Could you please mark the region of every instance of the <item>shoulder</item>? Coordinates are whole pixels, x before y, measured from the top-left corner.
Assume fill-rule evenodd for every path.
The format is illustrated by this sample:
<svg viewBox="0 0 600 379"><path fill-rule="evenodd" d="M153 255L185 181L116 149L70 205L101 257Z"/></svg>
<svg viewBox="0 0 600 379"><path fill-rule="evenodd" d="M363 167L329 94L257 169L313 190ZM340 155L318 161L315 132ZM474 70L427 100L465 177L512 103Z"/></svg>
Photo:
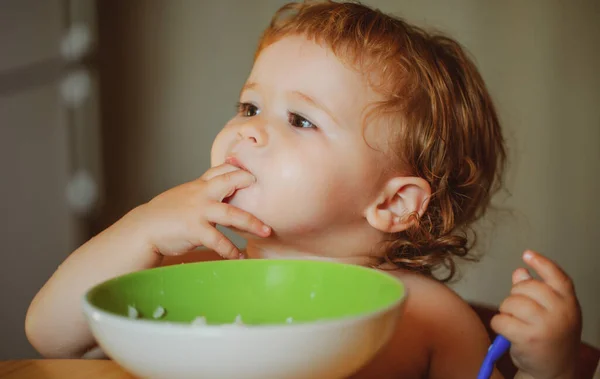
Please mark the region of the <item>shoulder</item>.
<svg viewBox="0 0 600 379"><path fill-rule="evenodd" d="M481 321L471 306L455 292L445 284L428 277L410 271L402 270L394 273L395 276L404 283L407 289L407 297L406 301L410 311L415 313L422 319L427 320L430 326L446 326L450 324L457 326L474 326L481 325ZM485 328L481 329L485 332Z"/></svg>
<svg viewBox="0 0 600 379"><path fill-rule="evenodd" d="M413 272L405 271L398 271L395 275L404 283L407 289L407 295L405 307L405 315L407 319L414 327L419 329L430 356L429 368L430 378L453 378L476 377L479 368L487 352L490 342L486 329L473 308L448 286L435 280Z"/></svg>

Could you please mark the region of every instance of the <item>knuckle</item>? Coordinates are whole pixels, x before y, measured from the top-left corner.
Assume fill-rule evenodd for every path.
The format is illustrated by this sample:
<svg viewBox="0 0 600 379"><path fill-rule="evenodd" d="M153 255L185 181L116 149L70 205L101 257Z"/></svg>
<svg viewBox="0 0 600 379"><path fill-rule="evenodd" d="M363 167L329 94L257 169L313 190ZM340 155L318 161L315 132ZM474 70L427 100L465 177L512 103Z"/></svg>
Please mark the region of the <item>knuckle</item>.
<svg viewBox="0 0 600 379"><path fill-rule="evenodd" d="M190 187L193 191L197 191L201 190L207 186L208 181L204 180L199 180L188 183Z"/></svg>
<svg viewBox="0 0 600 379"><path fill-rule="evenodd" d="M512 296L509 296L502 301L499 307L499 310L502 312L509 310L514 302L516 298L514 295L510 295Z"/></svg>
<svg viewBox="0 0 600 379"><path fill-rule="evenodd" d="M561 284L566 291L567 289L570 293L571 292L574 290L574 284L572 280L569 276L564 276L561 281Z"/></svg>
<svg viewBox="0 0 600 379"><path fill-rule="evenodd" d="M538 281L533 279L527 279L517 284L517 285L521 292L534 291L538 289L540 284L542 284Z"/></svg>
<svg viewBox="0 0 600 379"><path fill-rule="evenodd" d="M515 284L511 287L510 294L513 295L519 294L523 292L524 290L524 286L525 282L520 282L516 284Z"/></svg>
<svg viewBox="0 0 600 379"><path fill-rule="evenodd" d="M257 222L257 221L253 216L246 212L244 212L241 214L241 218L244 224L250 226L256 226Z"/></svg>
<svg viewBox="0 0 600 379"><path fill-rule="evenodd" d="M220 178L224 183L228 183L232 182L235 176L235 172L228 172L220 176Z"/></svg>
<svg viewBox="0 0 600 379"><path fill-rule="evenodd" d="M235 218L237 212L235 207L229 205L225 207L225 215L229 218Z"/></svg>
<svg viewBox="0 0 600 379"><path fill-rule="evenodd" d="M240 225L246 227L252 226L253 222L253 217L249 214L246 212L242 211L238 211L237 219Z"/></svg>
<svg viewBox="0 0 600 379"><path fill-rule="evenodd" d="M535 280L529 280L523 284L519 293L522 295L528 297L533 295L531 294L547 294L549 289L548 285L542 282Z"/></svg>
<svg viewBox="0 0 600 379"><path fill-rule="evenodd" d="M519 295L523 295L538 290L540 282L531 279L527 279L514 285L511 290L511 294Z"/></svg>
<svg viewBox="0 0 600 379"><path fill-rule="evenodd" d="M500 304L498 309L499 309L500 312L505 312L507 307L507 303L509 298L504 299Z"/></svg>

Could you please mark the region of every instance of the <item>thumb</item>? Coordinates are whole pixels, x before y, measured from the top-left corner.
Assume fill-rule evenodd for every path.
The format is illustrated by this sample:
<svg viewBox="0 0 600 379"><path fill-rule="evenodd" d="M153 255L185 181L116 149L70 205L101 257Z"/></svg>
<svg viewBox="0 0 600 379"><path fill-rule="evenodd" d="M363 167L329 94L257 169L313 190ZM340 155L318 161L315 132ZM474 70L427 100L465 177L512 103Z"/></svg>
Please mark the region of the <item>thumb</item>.
<svg viewBox="0 0 600 379"><path fill-rule="evenodd" d="M514 285L520 282L531 279L532 277L529 273L527 269L523 268L517 268L513 273L512 277L512 281L513 285Z"/></svg>

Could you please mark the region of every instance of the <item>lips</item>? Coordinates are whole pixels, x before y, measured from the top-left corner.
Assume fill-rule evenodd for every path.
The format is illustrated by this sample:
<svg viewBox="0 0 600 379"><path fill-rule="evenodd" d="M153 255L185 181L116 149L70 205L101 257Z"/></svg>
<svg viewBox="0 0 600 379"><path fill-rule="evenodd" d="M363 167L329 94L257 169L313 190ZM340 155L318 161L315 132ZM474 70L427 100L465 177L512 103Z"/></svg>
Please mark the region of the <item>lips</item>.
<svg viewBox="0 0 600 379"><path fill-rule="evenodd" d="M244 166L238 158L233 156L231 156L226 158L225 163L239 168L245 171L251 172L250 171L246 166Z"/></svg>
<svg viewBox="0 0 600 379"><path fill-rule="evenodd" d="M230 156L225 159L225 163L239 168L240 169L249 172L251 171L236 157L234 156ZM222 200L225 203L229 203L235 195L237 193L237 189L234 193L227 197Z"/></svg>

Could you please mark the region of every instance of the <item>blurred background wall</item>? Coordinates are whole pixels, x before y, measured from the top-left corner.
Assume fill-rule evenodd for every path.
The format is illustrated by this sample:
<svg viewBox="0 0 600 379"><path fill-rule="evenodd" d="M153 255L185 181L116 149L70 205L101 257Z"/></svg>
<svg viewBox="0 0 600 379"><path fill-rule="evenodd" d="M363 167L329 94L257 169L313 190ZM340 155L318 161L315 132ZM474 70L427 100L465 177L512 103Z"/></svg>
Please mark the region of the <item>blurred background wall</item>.
<svg viewBox="0 0 600 379"><path fill-rule="evenodd" d="M34 356L34 351L25 338L24 321L26 310L34 295L69 253L88 238L90 220L100 209L93 210L102 189L102 172L97 73L94 44L96 27L96 9L94 0L0 0L0 290L0 359Z"/></svg>
<svg viewBox="0 0 600 379"><path fill-rule="evenodd" d="M96 118L93 91L78 119L55 101L60 85L52 83L25 91L0 92L0 145L3 180L0 194L3 258L0 274L2 308L0 322L0 359L34 354L24 338L23 323L27 303L60 262L86 237L115 221L127 211L172 186L199 177L209 166L209 153L213 138L234 112L234 103L249 71L259 35L283 0L127 0L99 0L95 9L98 41L93 64L99 68L99 114ZM584 341L600 347L600 253L595 236L600 227L600 177L600 2L593 0L543 0L488 2L473 0L372 0L364 2L413 22L447 32L462 42L474 57L496 101L509 143L510 163L506 181L507 192L498 196L497 205L509 211L492 212L480 227L482 263L462 267L463 278L452 287L467 300L498 305L510 290L511 271L520 265L520 256L525 248L537 249L559 262L574 279L584 314ZM99 193L92 197L84 179L70 198L64 192L74 176L73 157L80 157ZM99 121L98 135L88 130L87 138L69 135L69 119L86 126ZM7 37L0 32L0 51L16 46L18 35ZM49 2L29 0L31 10L46 6ZM18 0L0 0L0 16L8 4ZM78 155L68 147L74 142L84 152ZM0 80L8 80L12 75L1 75L4 66L0 65ZM47 17L38 21L43 26L50 22ZM1 52L0 64L10 56ZM4 336L16 339L10 345ZM242 247L244 241L233 238Z"/></svg>

